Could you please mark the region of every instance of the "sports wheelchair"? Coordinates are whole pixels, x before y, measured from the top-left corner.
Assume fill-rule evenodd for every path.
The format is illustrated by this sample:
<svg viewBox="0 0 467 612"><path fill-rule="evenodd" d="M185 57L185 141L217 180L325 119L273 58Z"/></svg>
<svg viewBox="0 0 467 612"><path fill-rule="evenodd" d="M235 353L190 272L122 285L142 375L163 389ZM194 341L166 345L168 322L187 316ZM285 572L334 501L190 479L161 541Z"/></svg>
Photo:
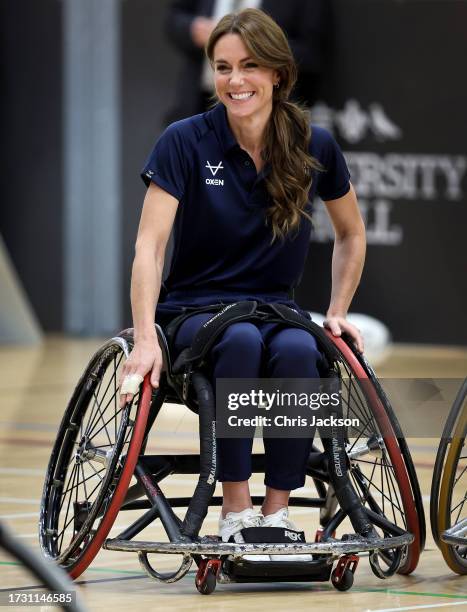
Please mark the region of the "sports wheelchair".
<svg viewBox="0 0 467 612"><path fill-rule="evenodd" d="M465 379L453 403L444 428L438 449L433 475L430 499L430 514L432 534L436 544L440 549L447 564L453 571L461 575L467 575L467 452L465 444L467 432L467 379Z"/></svg>
<svg viewBox="0 0 467 612"><path fill-rule="evenodd" d="M119 408L118 372L134 344L131 328L106 342L93 356L78 383L61 422L48 467L42 497L39 527L40 543L44 555L61 565L75 579L90 565L100 548L137 553L142 566L153 579L171 584L186 575L194 561L197 566L195 586L202 595L212 593L217 583L281 581L329 581L341 592L351 588L360 553L367 551L372 572L381 579L414 571L425 543L425 520L421 495L412 459L396 417L371 367L347 338L337 338L287 306L258 306L254 301L219 307L213 319L218 333L234 320L275 320L313 332L327 363L327 374L339 385L342 402L336 414L345 418L357 417L361 423L358 431L340 427L330 437L321 435L322 449L314 444L307 465L307 475L315 486L317 497L291 496L289 505L319 509L319 526L313 542L252 542L240 544L220 541L217 536L199 536L209 506L222 506L222 497L213 495L216 484L215 419L214 394L205 372L204 358L215 337L196 337L191 348L172 362L169 326L165 333L156 325L164 360L159 389L152 389L147 375L133 401ZM180 403L199 415L200 455L144 455L148 437L164 402ZM193 474L199 477L192 497L166 498L161 489L161 482L172 474ZM181 554L181 566L174 573L159 572L150 564L149 553ZM115 538L107 537L119 512L138 509L146 512ZM164 542L137 541L133 538L158 518L169 539ZM304 561L255 561L255 555L292 555L304 554ZM264 455L253 454L253 472L264 472ZM188 508L183 520L174 512L174 508ZM349 518L352 533L335 534L346 530ZM263 499L254 495L252 504L259 505Z"/></svg>

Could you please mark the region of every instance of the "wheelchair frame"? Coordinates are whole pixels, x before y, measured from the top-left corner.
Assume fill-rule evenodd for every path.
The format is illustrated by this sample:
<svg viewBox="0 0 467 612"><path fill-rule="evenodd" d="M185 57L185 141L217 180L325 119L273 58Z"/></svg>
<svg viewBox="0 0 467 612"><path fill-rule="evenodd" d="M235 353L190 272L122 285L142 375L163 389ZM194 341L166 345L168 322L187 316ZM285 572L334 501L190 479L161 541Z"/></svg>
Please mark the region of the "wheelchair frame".
<svg viewBox="0 0 467 612"><path fill-rule="evenodd" d="M361 507L366 504L362 516L384 534L346 534L339 540L335 538L336 529L349 514L341 508L337 510L337 482L331 478L326 453L313 446L306 473L313 478L319 497L316 499L291 497L289 505L320 508L321 529L317 532L314 543L291 543L291 544L232 544L219 542L215 536L198 537L204 516L194 518L196 525L187 536L187 525L193 517L189 513L194 498L166 498L158 484L169 474L200 474L207 450L200 435L200 455L175 455L144 456L147 437L165 400L183 404L173 383L168 345L162 330L156 325L165 363L159 389L152 391L147 375L133 404L138 413L125 416L132 406L125 407L118 430L118 439L127 436L123 445L113 447L104 422L111 450L93 447L83 434L83 406L97 401L97 410L93 406L90 419L98 420L97 414L108 408L99 405L97 398L106 369L112 360L117 371L115 352L127 357L132 345L132 330L126 330L98 350L77 386L63 419L48 470L41 504L40 531L41 548L46 556L57 561L76 579L86 568L102 546L109 550L137 552L142 566L151 578L168 583L180 580L189 570L193 560L199 567L195 579L197 590L204 594L212 593L217 582L321 581L330 579L338 590L350 589L359 559L357 552L368 552L371 569L379 578L387 578L396 572L409 574L415 569L425 541L423 504L412 460L405 441L386 397L367 361L342 339L327 335L342 356L342 363L355 378L357 385L363 379L372 383L364 386L357 400L370 406L365 428L373 421L381 433L358 445L347 445L346 458ZM388 495L382 491L382 508L371 489L371 483L357 466L364 456L373 454L382 457L380 466L389 461L397 482L388 483L393 523L385 514L385 502L389 503ZM91 503L78 501L78 484L70 520L67 522L71 499L68 502L64 526L59 532L64 496L76 483L85 483L91 479L84 474L85 463L102 464L100 490ZM178 571L159 574L149 563L148 553L180 554L184 557ZM119 511L141 509L147 512L115 538L106 538ZM154 520L160 519L170 541L161 543L134 541L133 538ZM313 554L313 562L248 561L243 558L258 555ZM202 494L206 514L208 506L222 505L222 498L213 496L215 481ZM253 455L253 472L264 472L264 455ZM67 528L73 522L73 537L63 553L61 548ZM172 510L177 507L189 507L184 522ZM404 528L397 525L396 510L400 512ZM70 486L70 465L76 471ZM128 489L133 474L138 482ZM252 497L253 504L261 503L261 497ZM204 417L200 410L200 429ZM101 520L93 531L95 520ZM115 437L117 438L117 423L115 423Z"/></svg>

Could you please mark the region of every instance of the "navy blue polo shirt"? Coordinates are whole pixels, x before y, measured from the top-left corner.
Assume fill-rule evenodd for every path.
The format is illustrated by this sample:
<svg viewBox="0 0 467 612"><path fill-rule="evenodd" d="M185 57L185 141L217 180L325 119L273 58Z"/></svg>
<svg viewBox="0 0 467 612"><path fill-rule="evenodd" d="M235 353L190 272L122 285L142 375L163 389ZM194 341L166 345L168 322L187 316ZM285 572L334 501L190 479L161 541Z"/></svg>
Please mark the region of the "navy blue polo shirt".
<svg viewBox="0 0 467 612"><path fill-rule="evenodd" d="M209 111L171 124L159 138L142 172L142 178L148 187L151 181L179 200L174 226L174 250L169 274L165 282L168 293L158 307L158 313L180 311L181 307L222 302L227 303L243 299L253 299L293 304L288 298L289 292L300 282L310 242L311 223L303 217L297 231L283 239L277 239L271 244L272 234L270 224L266 225L266 210L271 202L264 180L267 167L258 174L252 159L238 144L229 126L224 105L219 104ZM324 129L313 126L309 153L322 164L324 171L314 172L309 201L317 194L324 201L340 198L348 192L350 175L341 151L331 135ZM312 210L309 203L306 211Z"/></svg>

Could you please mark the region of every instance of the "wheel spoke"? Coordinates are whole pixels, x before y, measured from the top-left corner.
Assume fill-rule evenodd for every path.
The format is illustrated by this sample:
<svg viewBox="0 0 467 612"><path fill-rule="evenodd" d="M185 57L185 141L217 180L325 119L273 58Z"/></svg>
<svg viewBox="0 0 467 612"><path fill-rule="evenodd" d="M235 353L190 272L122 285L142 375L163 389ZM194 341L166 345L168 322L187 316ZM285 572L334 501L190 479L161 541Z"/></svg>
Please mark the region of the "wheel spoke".
<svg viewBox="0 0 467 612"><path fill-rule="evenodd" d="M85 435L87 435L87 432L91 422L94 420L96 412L95 412L97 405L95 401L94 404L91 410L91 413L88 419L88 423L85 430ZM104 376L102 376L99 382L96 395L100 395L99 394ZM93 397L95 394L95 389L93 392Z"/></svg>
<svg viewBox="0 0 467 612"><path fill-rule="evenodd" d="M362 430L359 434L357 438L355 439L354 440L352 444L348 450L348 452L351 452L354 447L360 439L361 439L365 432L365 429L367 425L368 421L364 424L364 426ZM370 438L371 436L372 435L366 434L366 437ZM370 434L372 433L374 432L370 432Z"/></svg>
<svg viewBox="0 0 467 612"><path fill-rule="evenodd" d="M467 464L463 469L461 473L455 480L453 486L453 490L461 478L467 470ZM462 458L463 457L459 458L462 459Z"/></svg>
<svg viewBox="0 0 467 612"><path fill-rule="evenodd" d="M394 483L393 478L391 472L388 468L385 461L385 467L386 479L388 487L389 494L391 499L391 507L393 518L394 524L398 526L398 519L397 521L395 510L396 506L393 501L393 494L395 499L396 499L400 502Z"/></svg>
<svg viewBox="0 0 467 612"><path fill-rule="evenodd" d="M455 524L458 522L459 522L460 515L464 505L467 499L467 493L462 500L455 506L450 510L450 514L452 515L458 507L459 509L459 511L456 519L453 524Z"/></svg>
<svg viewBox="0 0 467 612"><path fill-rule="evenodd" d="M104 399L113 380L116 382L116 375L118 367L121 363L123 356L123 352L119 358L118 364L114 367L114 371L109 380L106 388L102 397L102 403ZM95 420L97 417L97 413L93 411L96 407L96 403L92 410L91 417L88 422L88 425L86 429L86 435L90 435L90 432L93 428L95 424ZM96 393L94 394L96 398L99 394L101 386L105 376L103 374L100 383ZM110 402L109 402L104 409L105 410ZM98 406L100 405L99 401L97 405Z"/></svg>
<svg viewBox="0 0 467 612"><path fill-rule="evenodd" d="M75 463L68 479L66 483L68 487L61 495L61 499L59 507L59 511L58 514L59 514L61 510L66 499L66 494L72 489L73 485L73 483L70 485L72 478L74 482L75 473L78 467L76 463Z"/></svg>
<svg viewBox="0 0 467 612"><path fill-rule="evenodd" d="M113 377L114 383L114 391L113 395L114 403L114 434L116 440L117 438L117 413L118 415L117 407L118 409L117 400L117 380L116 376ZM116 358L114 356L114 371L117 372Z"/></svg>
<svg viewBox="0 0 467 612"><path fill-rule="evenodd" d="M97 471L91 462L87 462L87 463L95 473L95 476L96 474L102 483L103 477L99 475L102 470ZM105 468L104 469L105 471Z"/></svg>
<svg viewBox="0 0 467 612"><path fill-rule="evenodd" d="M74 485L70 486L62 495L63 495L63 498L67 492L74 490L75 486L78 486L95 477L95 474L90 474L89 476L85 477L85 478ZM105 467L98 471L100 472L105 471ZM83 472L83 477L84 475L84 470L81 463L81 465Z"/></svg>
<svg viewBox="0 0 467 612"><path fill-rule="evenodd" d="M108 430L106 425L104 421L104 423L103 428L104 429L108 440L111 445L112 443ZM104 420L103 413L100 408L101 407L98 407L98 411L101 419L102 419L103 422ZM105 410L107 408L104 408L104 412ZM96 397L96 401L98 401L97 399Z"/></svg>
<svg viewBox="0 0 467 612"><path fill-rule="evenodd" d="M354 381L354 377L349 370L349 389L354 391L353 397L357 401L360 408L362 412L362 415L366 416L368 421L373 419L373 415L367 406L367 403L363 392L363 398L362 393L359 387L357 387Z"/></svg>
<svg viewBox="0 0 467 612"><path fill-rule="evenodd" d="M349 414L350 411L357 418L361 419L361 416L366 416L367 423L371 418L371 414L369 415L366 411L364 406L355 386L354 385L351 378L349 378L347 384L345 380L342 381L344 387L347 393L347 401L346 405L347 409L347 416L351 416ZM357 404L355 407L352 404L352 400ZM360 412L357 411L359 408Z"/></svg>
<svg viewBox="0 0 467 612"><path fill-rule="evenodd" d="M70 494L65 515L64 523L66 523L68 516L71 502L72 498L72 494ZM61 550L65 530L65 526L60 533L61 533L61 538L59 546L59 550ZM76 469L73 476L73 483L74 483L76 479L78 474L78 470ZM58 538L60 534L58 534L57 536L57 540Z"/></svg>
<svg viewBox="0 0 467 612"><path fill-rule="evenodd" d="M88 434L89 436L89 440L91 440L97 436L111 421L113 418L118 416L123 410L125 410L126 406L120 408L117 413L113 416L112 416L106 421L105 421L97 431L93 431ZM116 418L115 419L115 430L117 430L116 419ZM95 428L98 424L99 422L98 420L94 426ZM104 408L104 412L109 404L111 402ZM115 436L115 440L117 436L117 434L116 433Z"/></svg>

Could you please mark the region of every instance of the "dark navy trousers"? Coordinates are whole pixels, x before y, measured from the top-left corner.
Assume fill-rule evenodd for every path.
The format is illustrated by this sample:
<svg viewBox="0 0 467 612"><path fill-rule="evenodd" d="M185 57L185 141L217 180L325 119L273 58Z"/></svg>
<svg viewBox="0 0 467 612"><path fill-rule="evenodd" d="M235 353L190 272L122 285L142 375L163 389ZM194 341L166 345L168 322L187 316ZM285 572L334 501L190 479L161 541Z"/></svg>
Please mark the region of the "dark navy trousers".
<svg viewBox="0 0 467 612"><path fill-rule="evenodd" d="M211 350L212 364L212 383L215 391L216 378L258 378L262 376L274 378L319 378L318 364L322 358L313 336L305 330L287 327L274 323L265 323L237 322L228 327ZM307 460L311 450L312 439L264 438L265 460L265 485L282 490L290 490L304 486ZM253 438L234 439L218 438L219 481L244 481L249 479L252 473L251 458ZM177 352L191 345L193 338L203 323L212 317L213 313L200 313L189 318L180 327L175 340L175 347Z"/></svg>

